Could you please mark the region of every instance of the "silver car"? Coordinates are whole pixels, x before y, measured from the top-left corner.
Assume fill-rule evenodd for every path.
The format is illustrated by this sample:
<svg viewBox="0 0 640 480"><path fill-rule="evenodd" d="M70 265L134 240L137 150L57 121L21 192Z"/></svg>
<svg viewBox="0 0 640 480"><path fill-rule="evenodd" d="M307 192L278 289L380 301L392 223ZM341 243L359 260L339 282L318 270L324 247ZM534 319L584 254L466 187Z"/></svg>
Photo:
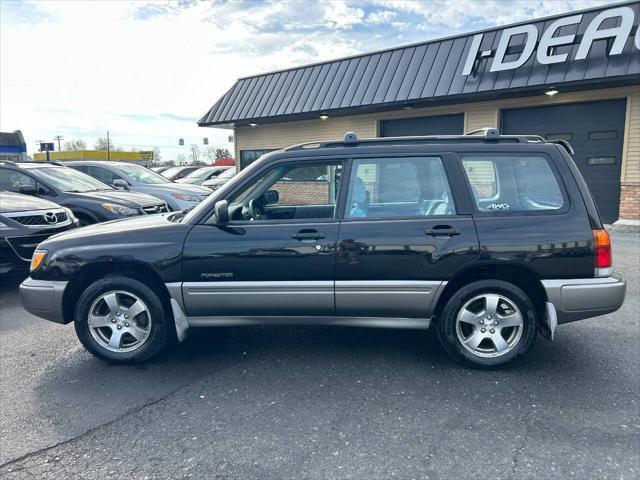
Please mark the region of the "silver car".
<svg viewBox="0 0 640 480"><path fill-rule="evenodd" d="M122 189L149 194L165 201L172 210L176 211L192 208L210 195L212 191L200 186L174 183L163 176L145 167L131 163L102 161L68 161L65 165L87 174L109 185Z"/></svg>

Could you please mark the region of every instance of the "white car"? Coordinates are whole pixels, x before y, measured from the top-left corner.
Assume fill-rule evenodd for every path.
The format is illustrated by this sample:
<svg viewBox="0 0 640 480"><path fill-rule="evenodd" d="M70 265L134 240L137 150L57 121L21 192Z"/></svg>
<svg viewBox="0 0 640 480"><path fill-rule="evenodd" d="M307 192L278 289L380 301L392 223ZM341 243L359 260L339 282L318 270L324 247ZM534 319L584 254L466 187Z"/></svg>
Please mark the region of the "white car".
<svg viewBox="0 0 640 480"><path fill-rule="evenodd" d="M65 165L87 174L109 185L122 189L149 194L165 201L172 210L177 211L192 208L210 195L212 190L196 185L174 183L163 176L145 167L131 163L102 161L65 161Z"/></svg>

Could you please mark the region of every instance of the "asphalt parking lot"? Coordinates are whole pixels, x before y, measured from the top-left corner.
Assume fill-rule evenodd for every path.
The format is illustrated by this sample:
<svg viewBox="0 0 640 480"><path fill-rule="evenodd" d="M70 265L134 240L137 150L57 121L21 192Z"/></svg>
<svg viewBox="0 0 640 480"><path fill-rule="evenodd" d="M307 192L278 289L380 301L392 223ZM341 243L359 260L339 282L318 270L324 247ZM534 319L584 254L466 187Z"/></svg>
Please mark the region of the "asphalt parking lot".
<svg viewBox="0 0 640 480"><path fill-rule="evenodd" d="M109 366L91 357L78 343L72 326L63 327L35 318L22 309L17 294L18 280L2 280L0 295L0 478L191 478L322 479L327 478L530 479L562 478L591 479L636 479L640 474L640 368L640 236L618 233L614 235L614 264L629 279L626 303L617 313L560 327L553 344L539 338L527 359L515 367L497 372L469 370L453 364L439 346L433 332L327 328L258 327L193 331L189 340L161 359L136 367Z"/></svg>

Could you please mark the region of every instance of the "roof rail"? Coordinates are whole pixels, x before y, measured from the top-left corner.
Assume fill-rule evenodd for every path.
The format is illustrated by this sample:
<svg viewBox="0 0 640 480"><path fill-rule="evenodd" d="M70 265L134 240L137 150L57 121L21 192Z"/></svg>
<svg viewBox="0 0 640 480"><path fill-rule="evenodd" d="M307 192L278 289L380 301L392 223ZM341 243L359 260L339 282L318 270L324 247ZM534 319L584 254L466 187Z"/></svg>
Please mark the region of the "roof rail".
<svg viewBox="0 0 640 480"><path fill-rule="evenodd" d="M313 149L318 149L328 147L339 147L372 144L397 143L445 143L451 141L463 141L476 142L493 141L497 142L501 141L519 143L548 143L543 137L536 135L502 135L494 128L488 127L468 132L462 135L441 135L419 136L386 137L359 139L354 132L346 132L343 140L319 141L307 142L290 146L283 149L285 151L291 151Z"/></svg>

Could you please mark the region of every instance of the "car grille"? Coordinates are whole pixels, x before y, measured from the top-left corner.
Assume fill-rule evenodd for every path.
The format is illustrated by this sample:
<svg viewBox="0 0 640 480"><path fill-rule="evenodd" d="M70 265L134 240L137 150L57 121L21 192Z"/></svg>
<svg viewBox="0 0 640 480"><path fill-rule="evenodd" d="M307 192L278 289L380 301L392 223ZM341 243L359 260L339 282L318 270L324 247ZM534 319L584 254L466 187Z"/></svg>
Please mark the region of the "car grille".
<svg viewBox="0 0 640 480"><path fill-rule="evenodd" d="M142 209L146 214L150 214L163 213L168 212L168 208L167 208L166 204L159 204L157 205L142 207Z"/></svg>
<svg viewBox="0 0 640 480"><path fill-rule="evenodd" d="M48 222L45 217L46 213L35 215L15 216L11 216L11 219L23 225L32 226L43 226L54 225L58 223L62 223L68 221L68 216L66 212L55 212L55 221L49 220Z"/></svg>
<svg viewBox="0 0 640 480"><path fill-rule="evenodd" d="M17 256L26 261L30 261L34 251L39 243L41 243L52 235L68 230L70 227L64 227L54 230L48 230L47 233L25 236L5 238L7 242L15 252Z"/></svg>

